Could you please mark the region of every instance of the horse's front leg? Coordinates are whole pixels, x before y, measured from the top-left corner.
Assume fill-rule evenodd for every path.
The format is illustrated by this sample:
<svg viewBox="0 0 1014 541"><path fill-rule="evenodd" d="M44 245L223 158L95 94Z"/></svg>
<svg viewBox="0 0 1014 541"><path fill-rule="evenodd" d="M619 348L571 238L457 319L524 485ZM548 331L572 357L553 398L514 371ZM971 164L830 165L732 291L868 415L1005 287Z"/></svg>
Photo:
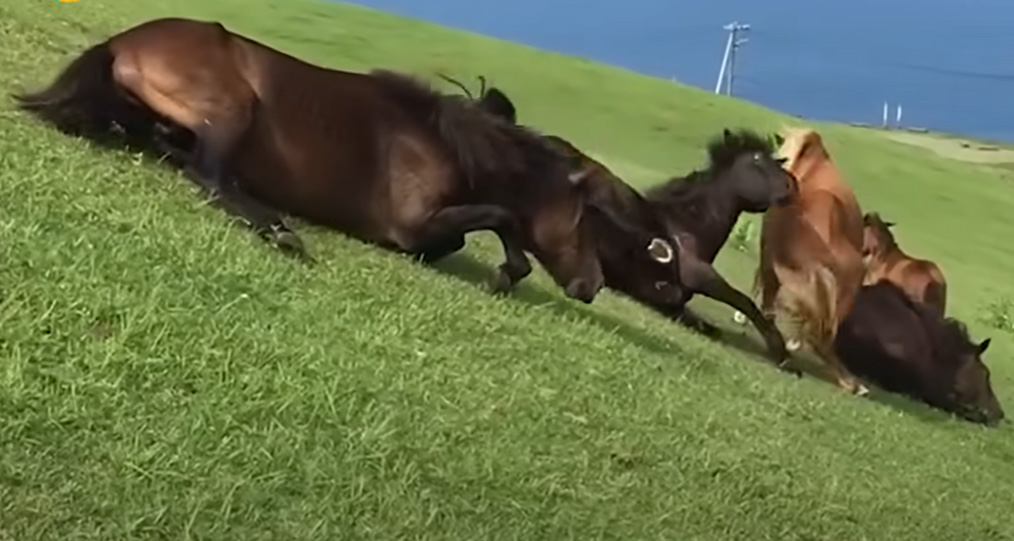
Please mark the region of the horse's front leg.
<svg viewBox="0 0 1014 541"><path fill-rule="evenodd" d="M777 365L783 368L788 355L783 337L772 320L766 317L748 296L733 287L709 264L695 257L682 257L681 262L681 280L686 288L738 310L750 320L765 340L770 354ZM792 373L799 373L793 369Z"/></svg>
<svg viewBox="0 0 1014 541"><path fill-rule="evenodd" d="M708 337L717 339L721 337L721 330L716 326L708 322L684 305L676 314L670 314L670 317L676 321Z"/></svg>
<svg viewBox="0 0 1014 541"><path fill-rule="evenodd" d="M409 234L414 240L411 246L406 247L407 251L421 254L427 259L438 258L458 250L464 243L464 235L472 231L489 230L495 233L500 240L505 254L505 262L499 266L499 273L492 289L498 293L508 292L521 280L532 272L532 267L523 249L523 238L520 224L514 215L504 207L497 205L480 204L482 205L464 205L447 207L437 211L420 229Z"/></svg>

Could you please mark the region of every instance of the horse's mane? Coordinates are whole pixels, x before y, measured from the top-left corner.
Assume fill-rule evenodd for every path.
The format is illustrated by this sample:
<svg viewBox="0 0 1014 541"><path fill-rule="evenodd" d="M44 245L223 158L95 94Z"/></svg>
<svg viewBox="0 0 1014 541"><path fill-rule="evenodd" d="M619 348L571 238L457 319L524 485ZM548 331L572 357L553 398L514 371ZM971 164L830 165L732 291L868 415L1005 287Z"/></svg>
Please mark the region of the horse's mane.
<svg viewBox="0 0 1014 541"><path fill-rule="evenodd" d="M690 202L700 196L702 192L719 173L732 166L741 154L759 152L769 156L775 153L775 148L771 140L751 130L743 129L725 135L724 133L713 137L709 140L706 147L709 160L708 167L702 170L694 170L684 176L675 176L660 184L649 188L645 196L654 201L661 202L667 205Z"/></svg>
<svg viewBox="0 0 1014 541"><path fill-rule="evenodd" d="M868 286L888 291L902 304L916 315L931 341L934 358L941 365L954 366L955 361L961 358L960 354L969 348L974 346L966 325L961 321L953 317L941 317L929 308L913 300L897 285L885 279L878 282L873 286Z"/></svg>
<svg viewBox="0 0 1014 541"><path fill-rule="evenodd" d="M522 175L528 168L533 158L549 160L559 157L555 151L541 140L541 135L530 128L517 125L483 111L475 101L460 95L444 94L435 90L425 81L407 74L377 69L368 74L381 83L388 95L404 105L421 120L429 126L446 146L470 183L480 176Z"/></svg>
<svg viewBox="0 0 1014 541"><path fill-rule="evenodd" d="M962 353L967 353L970 348L974 348L975 344L971 338L966 325L961 321L953 317L946 317L941 319L937 317L937 323L940 334L934 338L937 343L935 354L938 360L943 364L954 367L957 361L962 358Z"/></svg>
<svg viewBox="0 0 1014 541"><path fill-rule="evenodd" d="M778 151L779 155L787 160L785 167L790 171L798 171L801 164L815 160L829 160L830 156L823 143L822 136L816 131L810 128L802 128L786 127L780 132L784 140Z"/></svg>

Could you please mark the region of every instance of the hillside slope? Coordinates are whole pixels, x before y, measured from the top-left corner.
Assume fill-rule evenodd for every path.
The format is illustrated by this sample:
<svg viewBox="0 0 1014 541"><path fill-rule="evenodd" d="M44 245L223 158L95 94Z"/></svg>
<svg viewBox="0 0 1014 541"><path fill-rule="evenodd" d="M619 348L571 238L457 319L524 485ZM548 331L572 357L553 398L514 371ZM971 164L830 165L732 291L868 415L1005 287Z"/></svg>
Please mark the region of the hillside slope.
<svg viewBox="0 0 1014 541"><path fill-rule="evenodd" d="M507 300L490 297L485 286L500 254L486 235L435 271L325 231L301 229L322 264L310 270L286 260L201 201L183 179L130 155L96 151L14 111L6 101L0 132L0 539L432 539L967 540L1014 539L1009 510L1014 504L1014 437L1009 426L988 431L892 396L857 400L812 377L789 379L761 360L755 332L730 325L730 310L701 301L696 304L730 331L725 345L698 337L608 292L589 307L567 301L540 271ZM310 61L352 69L392 66L431 76L438 69L467 79L483 72L515 99L523 122L571 138L641 186L703 163L703 141L726 126L776 127L788 118L762 108L613 68L340 4L295 0L239 2L84 0L72 4L9 2L0 5L2 91L44 85L84 45L146 18L169 14L211 18ZM980 323L989 302L1013 294L1009 240L1014 188L996 168L953 161L861 130L821 125L834 155L865 205L894 220L906 250L938 260L949 276L954 313L968 321L975 337L995 336L988 358L999 397L1014 414L1014 340ZM748 289L756 254L725 250L719 265L740 288Z"/></svg>

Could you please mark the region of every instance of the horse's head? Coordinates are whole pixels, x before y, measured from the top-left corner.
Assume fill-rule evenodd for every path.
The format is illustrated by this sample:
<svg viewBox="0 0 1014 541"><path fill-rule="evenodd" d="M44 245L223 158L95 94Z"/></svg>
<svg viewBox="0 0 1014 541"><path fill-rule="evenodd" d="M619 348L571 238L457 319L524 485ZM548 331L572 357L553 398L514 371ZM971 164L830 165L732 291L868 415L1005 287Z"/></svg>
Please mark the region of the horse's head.
<svg viewBox="0 0 1014 541"><path fill-rule="evenodd" d="M715 177L722 180L740 202L744 210L750 212L763 212L773 205L781 205L789 202L798 190L797 182L793 175L784 168L785 159L775 156L776 147L771 140L748 130L742 130L735 132L725 129L720 137L712 139L708 145L711 170Z"/></svg>
<svg viewBox="0 0 1014 541"><path fill-rule="evenodd" d="M813 172L822 166L830 162L830 155L824 144L822 136L815 130L808 128L785 126L776 136L776 142L778 146L777 155L784 160L784 167L793 174L801 185L805 185Z"/></svg>
<svg viewBox="0 0 1014 541"><path fill-rule="evenodd" d="M864 225L864 235L862 255L865 262L869 263L871 259L877 256L896 244L891 228L895 225L893 222L884 221L877 212L872 212L864 215L863 219Z"/></svg>
<svg viewBox="0 0 1014 541"><path fill-rule="evenodd" d="M995 425L1005 418L1005 414L991 386L989 370L981 358L990 345L990 338L977 344L970 340L963 326L954 320L949 320L945 332L949 335L943 342L939 356L945 360L947 398L951 410L969 421L990 425Z"/></svg>
<svg viewBox="0 0 1014 541"><path fill-rule="evenodd" d="M580 200L556 198L556 203L533 205L536 209L533 219L535 248L531 251L573 298L584 300L594 286L596 292L609 278L611 287L613 280L622 275L625 292L642 300L664 305L678 302L682 297L676 248L663 224L654 218L641 196L621 181L616 185L608 169L587 162L579 157L558 153L569 182L578 189ZM631 199L621 199L617 196L632 195ZM592 269L600 271L599 277L592 274Z"/></svg>
<svg viewBox="0 0 1014 541"><path fill-rule="evenodd" d="M680 302L684 294L679 282L678 259L671 236L663 224L656 219L641 195L628 186L603 165L585 155L566 139L551 135L541 135L542 141L555 151L565 165L569 182L578 187L583 201L578 219L573 213L556 207L537 221L542 224L540 231L560 231L575 223L594 237L596 259L611 284L618 279L622 291L638 299L662 305ZM516 108L504 92L495 87L485 88L485 79L480 78L482 86L477 104L486 112L514 124L517 120ZM556 265L562 275L568 274L572 268L592 265L586 261L582 263L583 247L573 247L557 259L544 254L540 260L548 268ZM549 237L563 238L561 233L548 233Z"/></svg>
<svg viewBox="0 0 1014 541"><path fill-rule="evenodd" d="M586 207L595 234L598 255L608 286L638 300L654 306L663 307L685 303L686 297L679 276L679 241L658 215L656 209L639 193L613 174L608 168L579 153L577 166L582 166L589 176L585 181L589 189Z"/></svg>

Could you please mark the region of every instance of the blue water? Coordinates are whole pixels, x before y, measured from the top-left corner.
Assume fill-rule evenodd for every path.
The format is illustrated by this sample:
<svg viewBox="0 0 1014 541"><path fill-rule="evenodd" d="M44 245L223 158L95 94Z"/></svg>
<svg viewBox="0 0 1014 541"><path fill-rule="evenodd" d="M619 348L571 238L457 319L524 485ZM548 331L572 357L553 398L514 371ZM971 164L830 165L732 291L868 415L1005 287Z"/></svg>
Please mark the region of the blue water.
<svg viewBox="0 0 1014 541"><path fill-rule="evenodd" d="M892 103L890 117L895 115L894 104L902 103L904 125L1014 142L1014 1L1010 0L634 0L354 0L363 5L573 55L577 55L713 90L727 35L722 26L735 20L752 25L738 57L734 92L737 96L789 113L815 119L880 123L884 100Z"/></svg>

